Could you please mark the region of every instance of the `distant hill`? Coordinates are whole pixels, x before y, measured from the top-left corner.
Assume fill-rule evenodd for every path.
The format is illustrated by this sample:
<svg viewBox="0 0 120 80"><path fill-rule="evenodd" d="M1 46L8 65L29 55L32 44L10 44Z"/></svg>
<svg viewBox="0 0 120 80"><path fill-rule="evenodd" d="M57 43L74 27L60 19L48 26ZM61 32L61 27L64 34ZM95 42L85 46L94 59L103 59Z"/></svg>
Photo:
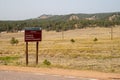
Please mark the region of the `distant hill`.
<svg viewBox="0 0 120 80"><path fill-rule="evenodd" d="M48 15L44 14L37 18L38 19L47 19L51 17L52 17L52 15Z"/></svg>
<svg viewBox="0 0 120 80"><path fill-rule="evenodd" d="M110 27L116 25L120 25L120 12L112 12L108 13L103 13L87 14L82 14L84 13L76 14L60 15L52 15L44 14L36 18L20 21L0 21L0 32L2 31L13 32L17 32L18 30L22 30L26 27L42 27L42 29L44 29L48 31L51 30L56 30L58 32L64 30L69 30L78 28L79 29L87 27L98 27L96 26L103 27Z"/></svg>
<svg viewBox="0 0 120 80"><path fill-rule="evenodd" d="M67 20L86 20L84 19L89 20L98 20L102 19L106 20L111 18L109 17L115 16L117 17L115 18L120 17L120 12L112 12L110 13L103 13L89 14L75 14L61 15L46 15L46 14L39 16L41 17L34 18L36 19L43 20L41 19L54 20L61 20L59 21L64 20L62 21Z"/></svg>

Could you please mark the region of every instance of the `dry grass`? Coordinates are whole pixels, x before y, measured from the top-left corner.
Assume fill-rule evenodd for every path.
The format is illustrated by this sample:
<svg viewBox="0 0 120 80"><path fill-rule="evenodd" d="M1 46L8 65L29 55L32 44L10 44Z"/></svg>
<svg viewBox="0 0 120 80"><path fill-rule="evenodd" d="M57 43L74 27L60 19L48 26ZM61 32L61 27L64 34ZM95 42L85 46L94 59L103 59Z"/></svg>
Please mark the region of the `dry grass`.
<svg viewBox="0 0 120 80"><path fill-rule="evenodd" d="M50 61L52 64L52 66L57 67L70 68L77 69L94 70L108 72L119 72L120 74L120 26L118 26L114 28L114 39L112 40L110 40L110 28L102 28L96 27L98 28L92 28L80 29L72 30L64 32L64 40L62 40L62 33L60 32L48 31L50 32L43 31L43 41L39 43L39 65L42 66L42 62L46 59ZM24 64L25 62L25 49L24 34L23 32L19 33L1 33L0 36L0 56L17 55L21 56L21 58L15 62L14 63L20 64ZM32 65L34 65L35 59L35 43L29 43L29 56L31 64ZM19 40L19 44L17 45L12 46L9 42L12 37L14 37ZM69 40L73 39L76 41L73 43ZM93 41L95 37L96 39L97 37L98 41Z"/></svg>

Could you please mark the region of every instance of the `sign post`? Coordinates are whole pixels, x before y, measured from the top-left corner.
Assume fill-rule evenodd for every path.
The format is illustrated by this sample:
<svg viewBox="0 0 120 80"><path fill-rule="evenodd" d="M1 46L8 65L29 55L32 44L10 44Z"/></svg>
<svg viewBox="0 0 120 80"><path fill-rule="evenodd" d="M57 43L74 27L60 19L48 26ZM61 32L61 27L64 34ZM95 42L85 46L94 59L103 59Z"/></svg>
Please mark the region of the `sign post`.
<svg viewBox="0 0 120 80"><path fill-rule="evenodd" d="M39 42L36 42L36 64L38 64L38 48Z"/></svg>
<svg viewBox="0 0 120 80"><path fill-rule="evenodd" d="M38 50L39 46L38 48L39 42L36 42L36 64L38 64Z"/></svg>
<svg viewBox="0 0 120 80"><path fill-rule="evenodd" d="M28 42L26 42L26 65L28 65Z"/></svg>
<svg viewBox="0 0 120 80"><path fill-rule="evenodd" d="M41 28L35 27L31 27L33 28L26 28L25 31L25 36L24 36L26 44L26 65L28 65L28 42L36 42L36 66L38 63L38 54L39 46L38 48L39 44L39 41L43 40L42 39L42 32Z"/></svg>

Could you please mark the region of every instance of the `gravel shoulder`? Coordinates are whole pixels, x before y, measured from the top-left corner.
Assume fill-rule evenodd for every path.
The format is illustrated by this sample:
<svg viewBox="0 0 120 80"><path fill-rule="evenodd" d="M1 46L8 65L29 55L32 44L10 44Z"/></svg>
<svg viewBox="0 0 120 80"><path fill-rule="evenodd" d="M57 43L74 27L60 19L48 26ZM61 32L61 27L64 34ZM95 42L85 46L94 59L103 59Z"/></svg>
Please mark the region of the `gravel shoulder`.
<svg viewBox="0 0 120 80"><path fill-rule="evenodd" d="M30 73L28 72L36 73L51 74L55 75L70 76L80 77L93 78L103 80L120 80L120 74L114 73L106 73L93 71L79 70L75 70L65 69L51 68L40 68L26 67L11 66L6 66L0 65L0 71L4 70L7 71L15 71L22 72L26 72Z"/></svg>

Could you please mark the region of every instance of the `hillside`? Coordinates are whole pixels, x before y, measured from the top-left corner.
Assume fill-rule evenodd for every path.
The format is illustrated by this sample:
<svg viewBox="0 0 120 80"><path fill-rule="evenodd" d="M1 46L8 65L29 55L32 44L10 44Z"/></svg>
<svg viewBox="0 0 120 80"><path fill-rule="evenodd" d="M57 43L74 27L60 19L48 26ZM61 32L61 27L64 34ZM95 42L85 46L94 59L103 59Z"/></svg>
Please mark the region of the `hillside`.
<svg viewBox="0 0 120 80"><path fill-rule="evenodd" d="M76 14L60 15L50 15L44 14L36 18L20 21L0 21L0 32L2 31L13 32L17 32L18 30L22 30L26 27L34 27L34 26L38 27L42 27L42 29L44 29L48 31L53 30L57 31L58 32L62 31L62 30L66 31L66 30L79 29L89 27L110 27L116 25L120 25L120 12L112 12L110 13L104 13L88 14Z"/></svg>
<svg viewBox="0 0 120 80"><path fill-rule="evenodd" d="M69 19L71 16L77 16L81 21L83 19L91 18L92 17L95 16L95 20L100 20L100 19L109 19L109 17L113 16L113 15L117 15L118 17L120 17L120 12L111 12L111 13L96 13L96 14L83 14L81 13L81 14L68 14L68 15L46 15L46 14L42 15L40 17L37 18L38 19L42 20L42 19L48 19L48 20L69 20ZM43 18L43 17L46 17L46 18ZM36 18L35 19L36 19Z"/></svg>

